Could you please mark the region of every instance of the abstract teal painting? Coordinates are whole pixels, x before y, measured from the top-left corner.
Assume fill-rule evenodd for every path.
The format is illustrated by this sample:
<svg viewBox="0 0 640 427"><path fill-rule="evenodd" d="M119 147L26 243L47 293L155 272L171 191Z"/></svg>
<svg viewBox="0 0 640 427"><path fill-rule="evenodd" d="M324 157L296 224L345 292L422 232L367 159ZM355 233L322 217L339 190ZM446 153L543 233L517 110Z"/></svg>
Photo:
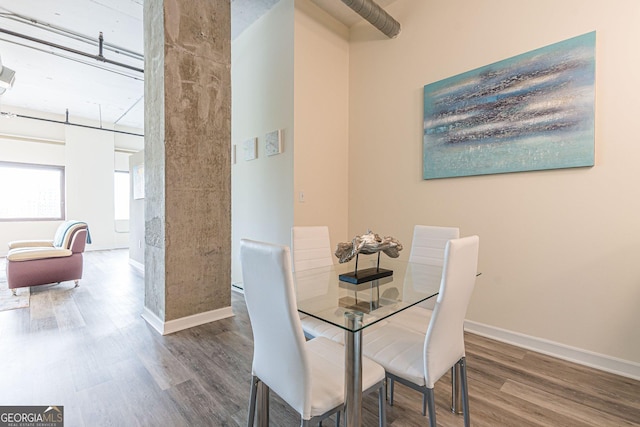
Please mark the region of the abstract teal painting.
<svg viewBox="0 0 640 427"><path fill-rule="evenodd" d="M424 86L423 178L428 179L562 168L594 166L595 78L595 32L591 32Z"/></svg>

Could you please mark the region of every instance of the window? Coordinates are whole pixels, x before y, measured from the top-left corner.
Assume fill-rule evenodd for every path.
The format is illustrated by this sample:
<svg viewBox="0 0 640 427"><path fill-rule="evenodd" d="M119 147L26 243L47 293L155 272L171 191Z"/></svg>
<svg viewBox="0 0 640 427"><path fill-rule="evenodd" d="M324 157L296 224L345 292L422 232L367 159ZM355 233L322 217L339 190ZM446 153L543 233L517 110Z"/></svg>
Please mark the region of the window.
<svg viewBox="0 0 640 427"><path fill-rule="evenodd" d="M64 201L65 187L64 166L58 166L5 162L0 162L0 211L0 221L51 220L65 220L65 210Z"/></svg>
<svg viewBox="0 0 640 427"><path fill-rule="evenodd" d="M114 176L114 192L115 220L129 220L129 205L130 191L129 172L115 171Z"/></svg>

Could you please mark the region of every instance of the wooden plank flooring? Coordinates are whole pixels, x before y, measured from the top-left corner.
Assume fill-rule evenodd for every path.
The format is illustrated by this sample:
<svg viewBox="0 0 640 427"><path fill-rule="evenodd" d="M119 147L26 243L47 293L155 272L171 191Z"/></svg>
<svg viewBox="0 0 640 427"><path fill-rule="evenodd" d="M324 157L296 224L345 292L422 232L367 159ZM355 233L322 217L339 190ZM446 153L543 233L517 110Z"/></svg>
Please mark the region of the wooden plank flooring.
<svg viewBox="0 0 640 427"><path fill-rule="evenodd" d="M252 335L242 296L234 293L232 298L234 317L162 337L141 319L144 289L143 278L128 265L127 250L85 252L85 274L80 287L73 289L73 282L33 288L30 308L0 312L0 405L64 405L66 426L246 426L252 349ZM472 426L640 426L640 382L580 366L467 333L466 338ZM395 406L387 408L389 427L428 426L427 418L421 416L421 395L397 384ZM438 426L463 426L463 418L450 413L450 387L447 376L435 386ZM299 426L298 416L273 394L271 408L271 426ZM366 426L377 426L377 398L373 395L365 398L363 415Z"/></svg>

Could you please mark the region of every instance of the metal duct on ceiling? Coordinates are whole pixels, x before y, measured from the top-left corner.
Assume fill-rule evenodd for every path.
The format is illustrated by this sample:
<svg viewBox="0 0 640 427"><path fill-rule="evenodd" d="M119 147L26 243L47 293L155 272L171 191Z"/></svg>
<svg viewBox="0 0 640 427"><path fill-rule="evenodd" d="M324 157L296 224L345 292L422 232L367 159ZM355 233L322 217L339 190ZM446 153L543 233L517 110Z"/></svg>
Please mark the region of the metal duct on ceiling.
<svg viewBox="0 0 640 427"><path fill-rule="evenodd" d="M372 0L340 0L346 5L390 38L395 38L400 32L400 23L398 22L377 4Z"/></svg>

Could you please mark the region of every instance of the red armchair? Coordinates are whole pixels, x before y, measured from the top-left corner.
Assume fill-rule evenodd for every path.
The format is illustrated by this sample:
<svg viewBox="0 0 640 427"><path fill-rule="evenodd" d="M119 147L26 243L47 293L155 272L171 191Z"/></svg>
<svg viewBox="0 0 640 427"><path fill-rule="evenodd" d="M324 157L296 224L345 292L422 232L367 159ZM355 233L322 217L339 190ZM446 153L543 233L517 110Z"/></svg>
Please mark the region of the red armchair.
<svg viewBox="0 0 640 427"><path fill-rule="evenodd" d="M83 271L83 254L86 243L91 243L87 224L79 221L67 221L59 226L53 240L27 240L10 242L7 257L6 268L8 287L16 294L15 288L28 287L65 281L74 280L77 287Z"/></svg>

